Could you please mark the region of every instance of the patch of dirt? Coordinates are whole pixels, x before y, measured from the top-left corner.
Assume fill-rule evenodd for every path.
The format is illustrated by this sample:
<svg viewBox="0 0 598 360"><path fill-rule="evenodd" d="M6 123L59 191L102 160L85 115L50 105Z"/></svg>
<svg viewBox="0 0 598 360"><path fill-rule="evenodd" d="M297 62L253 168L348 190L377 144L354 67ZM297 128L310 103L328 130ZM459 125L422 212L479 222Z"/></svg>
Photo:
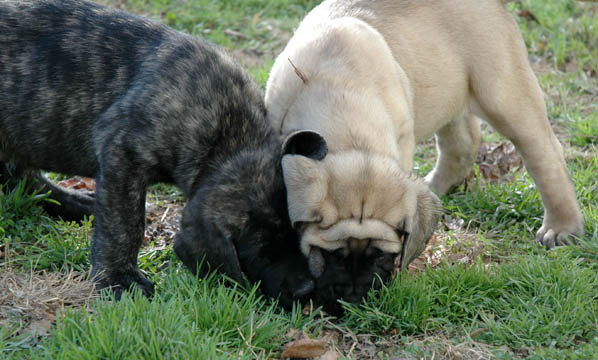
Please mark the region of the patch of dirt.
<svg viewBox="0 0 598 360"><path fill-rule="evenodd" d="M159 202L146 202L146 226L144 240L145 245L153 243L155 247L163 247L168 244L172 244L176 234L180 229L180 222L182 215L184 204L182 201L171 196L163 196Z"/></svg>

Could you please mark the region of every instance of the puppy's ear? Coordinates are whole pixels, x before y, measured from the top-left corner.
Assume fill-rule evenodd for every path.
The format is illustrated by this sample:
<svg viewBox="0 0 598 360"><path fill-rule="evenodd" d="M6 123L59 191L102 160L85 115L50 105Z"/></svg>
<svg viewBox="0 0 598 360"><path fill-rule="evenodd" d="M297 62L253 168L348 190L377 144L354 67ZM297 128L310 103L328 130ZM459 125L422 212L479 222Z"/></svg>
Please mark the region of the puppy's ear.
<svg viewBox="0 0 598 360"><path fill-rule="evenodd" d="M328 190L328 174L322 162L314 160L304 156L298 155L285 155L282 159L282 169L284 182L287 193L287 201L289 216L292 225L295 229L303 223L309 223L318 222L322 220L320 209Z"/></svg>
<svg viewBox="0 0 598 360"><path fill-rule="evenodd" d="M177 256L192 273L201 277L205 277L210 270L216 270L228 276L241 284L245 284L245 279L237 253L236 247L230 237L225 235L214 226L185 226L183 223L182 229L177 233L173 247ZM199 219L196 222L201 223Z"/></svg>
<svg viewBox="0 0 598 360"><path fill-rule="evenodd" d="M320 161L320 160L324 159L328 151L327 144L324 138L318 132L307 130L299 130L301 131L296 131L288 135L283 141L282 150L283 155L299 155L307 157L311 159Z"/></svg>
<svg viewBox="0 0 598 360"><path fill-rule="evenodd" d="M401 256L401 260L400 264L401 270L407 269L408 264L423 252L438 224L439 219L442 213L442 206L440 201L436 195L429 190L427 186L422 186L419 190L416 197L417 201L415 214L411 218L406 220L405 227L405 231L407 235L404 240Z"/></svg>
<svg viewBox="0 0 598 360"><path fill-rule="evenodd" d="M316 222L322 219L318 213L318 208L327 191L327 174L321 162L326 156L328 150L326 142L322 136L316 132L307 130L292 132L284 141L282 147L283 153L282 162L283 176L287 194L289 216L294 229L302 223Z"/></svg>

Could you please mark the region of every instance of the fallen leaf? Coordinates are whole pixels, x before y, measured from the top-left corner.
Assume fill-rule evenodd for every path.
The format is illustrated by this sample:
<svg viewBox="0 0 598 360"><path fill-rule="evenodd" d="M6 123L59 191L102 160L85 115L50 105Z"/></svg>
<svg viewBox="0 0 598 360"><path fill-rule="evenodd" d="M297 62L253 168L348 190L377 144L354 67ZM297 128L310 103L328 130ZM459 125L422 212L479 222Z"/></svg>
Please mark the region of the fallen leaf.
<svg viewBox="0 0 598 360"><path fill-rule="evenodd" d="M81 190L96 191L96 184L95 180L91 178L75 176L75 177L58 182L58 185L62 187L77 190Z"/></svg>
<svg viewBox="0 0 598 360"><path fill-rule="evenodd" d="M503 182L505 181L509 182L513 180L509 174L512 169L519 169L523 167L523 160L513 145L513 144L507 142L503 142L499 144L493 144L483 143L479 149L476 161L481 179L493 183Z"/></svg>
<svg viewBox="0 0 598 360"><path fill-rule="evenodd" d="M305 332L302 331L296 335L294 340L285 345L281 358L316 358L325 354L327 350L327 345L328 341L324 339L309 339Z"/></svg>

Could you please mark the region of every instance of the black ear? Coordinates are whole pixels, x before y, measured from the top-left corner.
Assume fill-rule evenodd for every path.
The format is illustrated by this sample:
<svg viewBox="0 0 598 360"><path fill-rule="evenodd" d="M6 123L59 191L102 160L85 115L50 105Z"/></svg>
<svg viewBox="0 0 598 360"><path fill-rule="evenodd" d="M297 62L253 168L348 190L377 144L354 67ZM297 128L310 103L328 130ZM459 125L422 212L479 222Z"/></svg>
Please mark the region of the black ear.
<svg viewBox="0 0 598 360"><path fill-rule="evenodd" d="M327 145L325 140L318 132L307 130L299 130L288 135L283 142L282 149L283 155L301 155L317 161L324 159L328 151Z"/></svg>
<svg viewBox="0 0 598 360"><path fill-rule="evenodd" d="M176 255L193 274L202 277L206 276L210 270L217 270L233 279L241 284L246 285L244 274L241 267L235 246L230 237L226 236L214 226L195 226L191 227L183 227L177 234L175 238L174 249ZM201 219L198 219L196 223L201 224Z"/></svg>

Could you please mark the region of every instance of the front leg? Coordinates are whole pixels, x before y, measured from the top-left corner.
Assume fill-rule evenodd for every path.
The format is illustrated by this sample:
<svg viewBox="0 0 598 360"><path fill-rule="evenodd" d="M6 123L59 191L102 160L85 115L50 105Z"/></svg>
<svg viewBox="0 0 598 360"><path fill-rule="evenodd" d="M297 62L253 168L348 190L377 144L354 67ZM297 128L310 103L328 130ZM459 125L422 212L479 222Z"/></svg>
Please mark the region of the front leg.
<svg viewBox="0 0 598 360"><path fill-rule="evenodd" d="M95 201L95 232L91 247L92 275L95 279L98 291L109 286L113 289L118 300L123 290L127 290L134 285L147 296L151 296L154 291L153 283L143 275L137 265L137 256L143 240L145 221L145 205L146 183L143 167L133 161L130 154L125 154L118 151L111 151L100 161L100 171L97 181Z"/></svg>

